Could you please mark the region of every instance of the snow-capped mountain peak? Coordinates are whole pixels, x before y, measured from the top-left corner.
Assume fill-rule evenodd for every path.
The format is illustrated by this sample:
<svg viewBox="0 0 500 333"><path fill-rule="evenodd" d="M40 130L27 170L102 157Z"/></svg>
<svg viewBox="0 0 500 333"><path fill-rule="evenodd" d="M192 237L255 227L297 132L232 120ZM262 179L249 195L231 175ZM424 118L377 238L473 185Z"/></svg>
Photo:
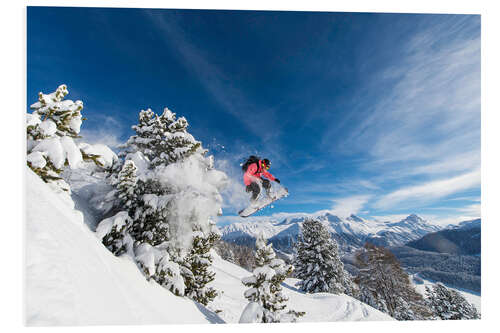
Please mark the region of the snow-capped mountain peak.
<svg viewBox="0 0 500 333"><path fill-rule="evenodd" d="M363 219L353 214L350 215L350 216L346 218L347 220L355 222L363 222Z"/></svg>

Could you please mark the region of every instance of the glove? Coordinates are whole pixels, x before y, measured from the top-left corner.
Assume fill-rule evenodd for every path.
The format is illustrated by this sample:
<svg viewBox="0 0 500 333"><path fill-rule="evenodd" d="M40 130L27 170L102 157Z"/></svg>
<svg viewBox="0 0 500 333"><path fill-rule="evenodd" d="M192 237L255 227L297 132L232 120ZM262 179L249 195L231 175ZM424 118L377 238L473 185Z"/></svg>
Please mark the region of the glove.
<svg viewBox="0 0 500 333"><path fill-rule="evenodd" d="M275 177L275 182L280 183L280 180L276 178Z"/></svg>

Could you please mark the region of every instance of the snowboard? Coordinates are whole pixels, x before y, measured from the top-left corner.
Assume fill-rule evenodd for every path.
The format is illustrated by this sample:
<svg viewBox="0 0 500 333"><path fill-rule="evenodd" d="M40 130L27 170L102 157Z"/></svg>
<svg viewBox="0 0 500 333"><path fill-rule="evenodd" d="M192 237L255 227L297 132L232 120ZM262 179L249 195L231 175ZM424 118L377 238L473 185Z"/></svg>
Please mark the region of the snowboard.
<svg viewBox="0 0 500 333"><path fill-rule="evenodd" d="M265 198L261 199L259 199L246 208L242 209L238 213L240 217L248 217L266 207L272 203L284 197L288 196L288 190L285 188L281 188L278 192L274 193L273 194L272 192L270 197L266 196Z"/></svg>

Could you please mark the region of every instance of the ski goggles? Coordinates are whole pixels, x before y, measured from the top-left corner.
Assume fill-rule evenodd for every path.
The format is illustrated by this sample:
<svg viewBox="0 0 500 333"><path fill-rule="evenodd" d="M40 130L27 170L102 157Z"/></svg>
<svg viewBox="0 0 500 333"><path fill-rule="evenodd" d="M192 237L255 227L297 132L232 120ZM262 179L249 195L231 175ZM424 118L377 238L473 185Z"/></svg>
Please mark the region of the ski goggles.
<svg viewBox="0 0 500 333"><path fill-rule="evenodd" d="M264 169L269 170L270 169L270 165L268 165L264 163L262 165Z"/></svg>

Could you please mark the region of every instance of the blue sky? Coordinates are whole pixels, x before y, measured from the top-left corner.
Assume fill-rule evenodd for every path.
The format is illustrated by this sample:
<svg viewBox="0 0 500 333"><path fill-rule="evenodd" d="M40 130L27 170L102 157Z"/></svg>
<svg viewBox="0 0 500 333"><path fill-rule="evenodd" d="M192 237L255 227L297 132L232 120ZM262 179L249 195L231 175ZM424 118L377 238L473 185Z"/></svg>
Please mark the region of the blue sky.
<svg viewBox="0 0 500 333"><path fill-rule="evenodd" d="M481 24L479 15L435 15L245 11L167 10L29 7L27 19L27 104L34 103L39 91L52 92L60 84L67 83L71 99L82 99L85 106L83 113L89 119L82 125L84 140L91 142L102 142L114 147L133 133L129 126L136 124L139 110L150 107L159 114L165 106L188 119L191 133L216 157L217 165L234 180L226 191L225 221L236 220L232 217L246 202L239 166L245 156L256 153L273 161L271 171L289 188L290 196L259 214L266 215L329 210L338 215L356 214L366 218L393 219L415 213L442 224L480 216L480 52Z"/></svg>

